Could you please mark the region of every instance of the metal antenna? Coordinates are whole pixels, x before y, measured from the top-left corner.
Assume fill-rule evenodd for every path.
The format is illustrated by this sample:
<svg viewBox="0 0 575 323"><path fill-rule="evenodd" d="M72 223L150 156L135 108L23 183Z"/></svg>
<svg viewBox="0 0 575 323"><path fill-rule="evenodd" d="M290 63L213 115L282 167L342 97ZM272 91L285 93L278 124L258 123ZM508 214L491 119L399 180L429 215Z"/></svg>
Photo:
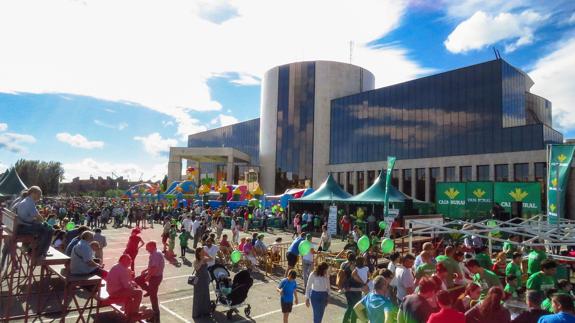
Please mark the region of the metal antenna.
<svg viewBox="0 0 575 323"><path fill-rule="evenodd" d="M350 40L349 45L350 46L349 51L349 63L352 64L353 54L353 52L354 42Z"/></svg>

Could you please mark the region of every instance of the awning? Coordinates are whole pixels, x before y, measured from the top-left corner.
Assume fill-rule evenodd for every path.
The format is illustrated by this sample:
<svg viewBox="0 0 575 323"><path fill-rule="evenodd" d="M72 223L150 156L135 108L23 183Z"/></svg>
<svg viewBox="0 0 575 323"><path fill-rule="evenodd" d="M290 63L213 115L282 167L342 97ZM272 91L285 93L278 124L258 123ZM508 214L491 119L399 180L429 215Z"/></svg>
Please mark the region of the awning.
<svg viewBox="0 0 575 323"><path fill-rule="evenodd" d="M345 192L333 178L334 177L330 174L324 182L320 186L316 191L306 196L292 201L295 203L299 202L306 203L318 203L340 201L351 197L350 193Z"/></svg>
<svg viewBox="0 0 575 323"><path fill-rule="evenodd" d="M345 200L343 201L347 203L362 204L385 204L385 190L386 182L385 175L386 173L384 169L380 174L373 184L366 190L359 194ZM388 199L390 203L405 203L405 200L412 199L414 204L417 203L426 203L412 198L401 192L396 188L390 185L388 195L389 195Z"/></svg>

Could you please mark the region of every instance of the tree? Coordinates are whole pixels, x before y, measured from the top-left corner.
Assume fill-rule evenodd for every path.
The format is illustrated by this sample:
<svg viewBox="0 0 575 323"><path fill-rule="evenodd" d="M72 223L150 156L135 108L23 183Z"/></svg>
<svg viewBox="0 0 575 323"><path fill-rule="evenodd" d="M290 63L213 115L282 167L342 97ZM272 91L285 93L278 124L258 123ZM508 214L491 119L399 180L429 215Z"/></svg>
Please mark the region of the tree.
<svg viewBox="0 0 575 323"><path fill-rule="evenodd" d="M64 170L60 162L51 161L49 162L34 160L28 160L20 159L15 164L15 168L23 182L28 186L39 186L43 191L45 195L58 195L59 183L63 180L64 174Z"/></svg>

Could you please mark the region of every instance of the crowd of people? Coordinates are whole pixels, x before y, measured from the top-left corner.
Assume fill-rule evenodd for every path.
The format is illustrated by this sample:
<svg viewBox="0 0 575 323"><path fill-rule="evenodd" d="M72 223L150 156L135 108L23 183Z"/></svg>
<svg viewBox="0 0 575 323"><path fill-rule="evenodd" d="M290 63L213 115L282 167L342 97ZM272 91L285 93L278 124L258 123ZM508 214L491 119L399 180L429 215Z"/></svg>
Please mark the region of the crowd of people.
<svg viewBox="0 0 575 323"><path fill-rule="evenodd" d="M347 306L342 322L433 322L540 322L544 323L575 322L572 287L567 277L557 272L559 264L551 258L544 247L522 245L519 236L510 236L499 253L490 254L481 237L469 236L461 244L425 243L416 255L393 253L384 256L379 246L383 231L369 231L370 248L363 252L359 252L358 241L364 234L349 215L339 218L339 229L347 243L334 258L346 258L337 270L317 258L316 254L331 250L332 238L325 225L326 219L308 212L293 216L293 240L286 251L287 269L277 288L284 322L288 322L293 305L298 303L298 276L302 277L305 305L312 308L314 323L322 322L326 308L335 294L329 277L335 274L337 291L344 296ZM177 259L175 242L179 242L179 258L185 259L188 252L194 253L193 269L198 282L194 287L193 318L211 315L209 300L210 268L217 263L233 266L232 253L237 250L242 254L241 264L254 271L269 259L278 260L281 256L280 247L285 245L280 237L269 245L264 241L268 230L265 219L286 216L283 210L273 211L263 208L249 209L245 208L213 210L201 207L177 208L156 204L116 202L94 200L88 201L72 199L45 201L37 208L43 194L38 187L32 187L9 206L17 214L19 221L18 234L32 234L38 237L36 260L47 258L49 245L70 256L70 275L97 275L104 279L109 296L123 301L127 314L134 317L142 314L140 306L143 297L150 297L153 315L159 320L158 289L161 283L166 259ZM103 230L111 221L115 227L126 226L132 228L124 252L108 271L102 260L107 241ZM160 242L143 240L140 235L145 228L154 224L162 226ZM142 247L150 254L147 269L136 276L134 263ZM261 226L249 236L250 222L258 218ZM299 246L306 241L312 246L307 253L301 254ZM224 231L224 217L230 217L230 237ZM315 245L312 238L320 232L319 241ZM2 266L6 255L3 251ZM518 305L524 300L524 308Z"/></svg>

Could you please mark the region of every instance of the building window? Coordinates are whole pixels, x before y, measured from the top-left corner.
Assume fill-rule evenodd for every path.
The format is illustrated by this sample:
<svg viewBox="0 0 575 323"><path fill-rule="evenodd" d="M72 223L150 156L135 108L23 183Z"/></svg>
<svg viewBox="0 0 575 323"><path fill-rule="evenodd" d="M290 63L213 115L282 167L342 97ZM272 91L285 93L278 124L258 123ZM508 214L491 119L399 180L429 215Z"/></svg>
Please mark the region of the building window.
<svg viewBox="0 0 575 323"><path fill-rule="evenodd" d="M368 187L372 185L374 183L375 179L375 171L371 170L373 171L368 171L367 176L367 185Z"/></svg>
<svg viewBox="0 0 575 323"><path fill-rule="evenodd" d="M495 181L501 182L505 182L509 181L508 169L508 165L506 164L498 164L500 165L495 165Z"/></svg>
<svg viewBox="0 0 575 323"><path fill-rule="evenodd" d="M433 202L435 201L436 191L436 184L439 179L440 173L440 168L436 167L429 169L430 173L430 192L429 201Z"/></svg>
<svg viewBox="0 0 575 323"><path fill-rule="evenodd" d="M341 188L344 189L345 189L344 184L344 179L345 173L343 172L338 172L337 175L337 181Z"/></svg>
<svg viewBox="0 0 575 323"><path fill-rule="evenodd" d="M514 164L514 180L520 182L525 182L529 181L529 164L527 163L517 163L519 164Z"/></svg>
<svg viewBox="0 0 575 323"><path fill-rule="evenodd" d="M445 167L444 170L444 181L449 182L455 181L455 167Z"/></svg>
<svg viewBox="0 0 575 323"><path fill-rule="evenodd" d="M353 190L354 186L352 180L353 177L352 176L353 172L348 172L346 173L347 179L347 192L351 194L354 194Z"/></svg>
<svg viewBox="0 0 575 323"><path fill-rule="evenodd" d="M412 178L412 174L411 169L404 169L403 172L403 193L404 193L409 196L413 195L412 194L411 188Z"/></svg>
<svg viewBox="0 0 575 323"><path fill-rule="evenodd" d="M415 198L424 201L425 199L425 187L426 179L425 168L417 168L416 171L416 187Z"/></svg>
<svg viewBox="0 0 575 323"><path fill-rule="evenodd" d="M471 181L472 179L472 167L470 166L461 166L460 169L460 182L464 182Z"/></svg>
<svg viewBox="0 0 575 323"><path fill-rule="evenodd" d="M489 165L478 165L477 168L477 180L480 181L489 181L490 179L490 169Z"/></svg>
<svg viewBox="0 0 575 323"><path fill-rule="evenodd" d="M357 171L356 174L358 181L357 179L358 185L358 193L363 191L365 189L364 184L364 172L362 171Z"/></svg>
<svg viewBox="0 0 575 323"><path fill-rule="evenodd" d="M546 171L546 163L544 162L536 162L535 164L534 162L535 180L536 181L544 183L545 183L546 178L547 176Z"/></svg>
<svg viewBox="0 0 575 323"><path fill-rule="evenodd" d="M393 169L392 172L391 185L397 189L399 188L399 170L397 169Z"/></svg>

